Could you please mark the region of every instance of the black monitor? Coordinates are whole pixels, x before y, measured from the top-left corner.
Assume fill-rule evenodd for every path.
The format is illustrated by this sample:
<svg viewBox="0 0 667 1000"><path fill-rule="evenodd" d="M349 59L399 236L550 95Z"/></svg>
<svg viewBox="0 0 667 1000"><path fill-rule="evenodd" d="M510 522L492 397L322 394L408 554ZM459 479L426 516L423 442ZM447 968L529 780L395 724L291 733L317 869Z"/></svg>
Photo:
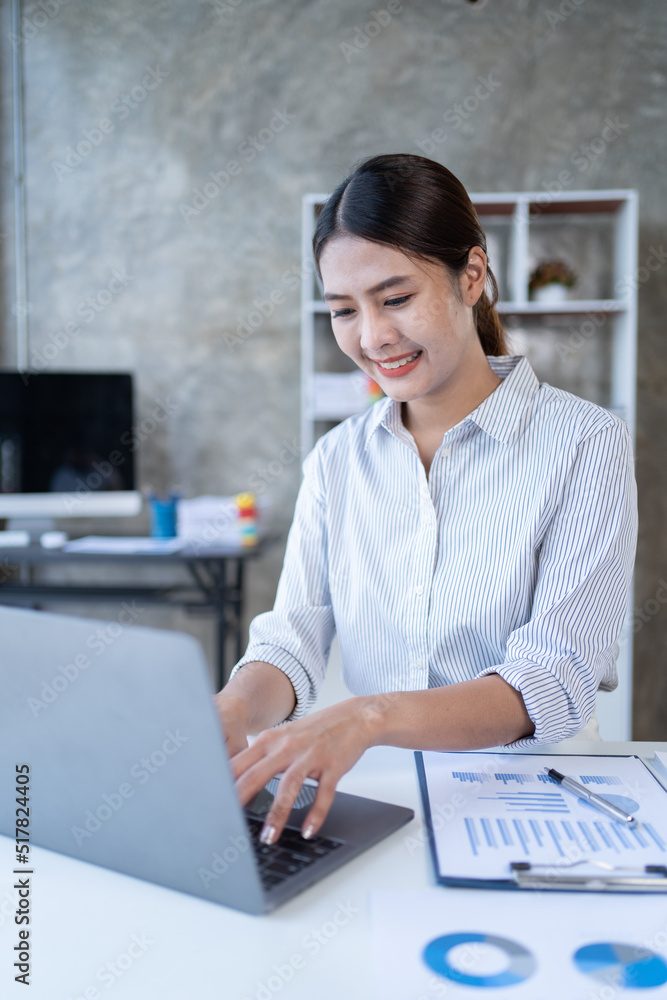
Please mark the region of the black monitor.
<svg viewBox="0 0 667 1000"><path fill-rule="evenodd" d="M76 517L94 515L108 516L137 513L142 503L135 481L135 448L132 375L126 373L86 372L32 372L0 371L0 517Z"/></svg>

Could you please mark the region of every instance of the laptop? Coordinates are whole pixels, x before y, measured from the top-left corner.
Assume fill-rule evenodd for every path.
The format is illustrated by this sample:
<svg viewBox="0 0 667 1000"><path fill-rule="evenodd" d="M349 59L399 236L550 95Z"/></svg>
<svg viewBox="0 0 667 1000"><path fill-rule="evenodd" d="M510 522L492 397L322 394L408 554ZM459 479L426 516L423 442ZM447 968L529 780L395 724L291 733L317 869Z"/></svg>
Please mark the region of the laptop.
<svg viewBox="0 0 667 1000"><path fill-rule="evenodd" d="M271 783L244 811L236 795L220 723L212 701L213 690L201 647L194 638L175 632L0 606L0 740L3 764L0 777L0 833L15 838L17 786L29 793L30 843L253 914L269 912L410 821L413 810L339 792L317 837L304 841L299 832L313 795L305 785L281 839L270 847L257 842L262 819L271 801Z"/></svg>

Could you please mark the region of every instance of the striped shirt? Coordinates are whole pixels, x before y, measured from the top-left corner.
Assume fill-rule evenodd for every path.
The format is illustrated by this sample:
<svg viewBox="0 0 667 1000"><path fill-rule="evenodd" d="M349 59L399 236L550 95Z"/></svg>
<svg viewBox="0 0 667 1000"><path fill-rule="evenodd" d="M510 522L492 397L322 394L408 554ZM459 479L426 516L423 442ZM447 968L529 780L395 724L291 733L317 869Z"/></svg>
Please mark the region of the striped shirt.
<svg viewBox="0 0 667 1000"><path fill-rule="evenodd" d="M235 669L254 659L273 663L289 676L298 700L292 718L302 715L314 700L323 677L334 632L338 635L345 683L354 694L428 689L496 672L522 694L535 734L511 745L516 747L563 740L580 731L594 713L597 688L612 690L617 684L615 664L632 574L637 531L636 496L631 442L625 423L606 410L538 380L526 357L491 357L488 363L503 381L473 412L445 433L427 477L415 443L401 420L401 404L386 398L325 434L307 457L274 609L253 619L247 651Z"/></svg>

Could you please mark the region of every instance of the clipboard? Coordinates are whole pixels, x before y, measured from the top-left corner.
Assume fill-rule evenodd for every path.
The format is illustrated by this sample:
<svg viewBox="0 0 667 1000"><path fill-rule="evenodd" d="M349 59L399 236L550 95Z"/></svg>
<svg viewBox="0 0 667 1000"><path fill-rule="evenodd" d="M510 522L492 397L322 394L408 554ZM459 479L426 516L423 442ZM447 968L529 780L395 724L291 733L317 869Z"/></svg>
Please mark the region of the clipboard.
<svg viewBox="0 0 667 1000"><path fill-rule="evenodd" d="M431 751L414 751L426 829L436 881L439 885L469 888L602 892L667 892L667 791L653 772L637 755L578 755L483 753L438 753ZM631 829L600 813L548 777L548 767L556 767L637 816L637 826Z"/></svg>

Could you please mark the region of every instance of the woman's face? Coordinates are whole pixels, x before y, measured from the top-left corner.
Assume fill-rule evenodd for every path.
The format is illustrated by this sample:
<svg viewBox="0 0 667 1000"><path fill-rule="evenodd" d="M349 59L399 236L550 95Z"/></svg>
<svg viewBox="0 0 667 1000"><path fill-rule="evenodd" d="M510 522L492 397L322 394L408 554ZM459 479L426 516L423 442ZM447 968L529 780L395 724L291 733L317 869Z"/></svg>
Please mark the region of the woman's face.
<svg viewBox="0 0 667 1000"><path fill-rule="evenodd" d="M332 311L332 328L339 347L393 399L408 402L425 397L437 398L472 365L485 361L472 316L472 308L484 288L486 263L483 251L473 247L467 271L458 279L459 295L455 289L456 279L439 263L413 260L397 249L351 236L339 236L327 244L320 258L325 300Z"/></svg>

